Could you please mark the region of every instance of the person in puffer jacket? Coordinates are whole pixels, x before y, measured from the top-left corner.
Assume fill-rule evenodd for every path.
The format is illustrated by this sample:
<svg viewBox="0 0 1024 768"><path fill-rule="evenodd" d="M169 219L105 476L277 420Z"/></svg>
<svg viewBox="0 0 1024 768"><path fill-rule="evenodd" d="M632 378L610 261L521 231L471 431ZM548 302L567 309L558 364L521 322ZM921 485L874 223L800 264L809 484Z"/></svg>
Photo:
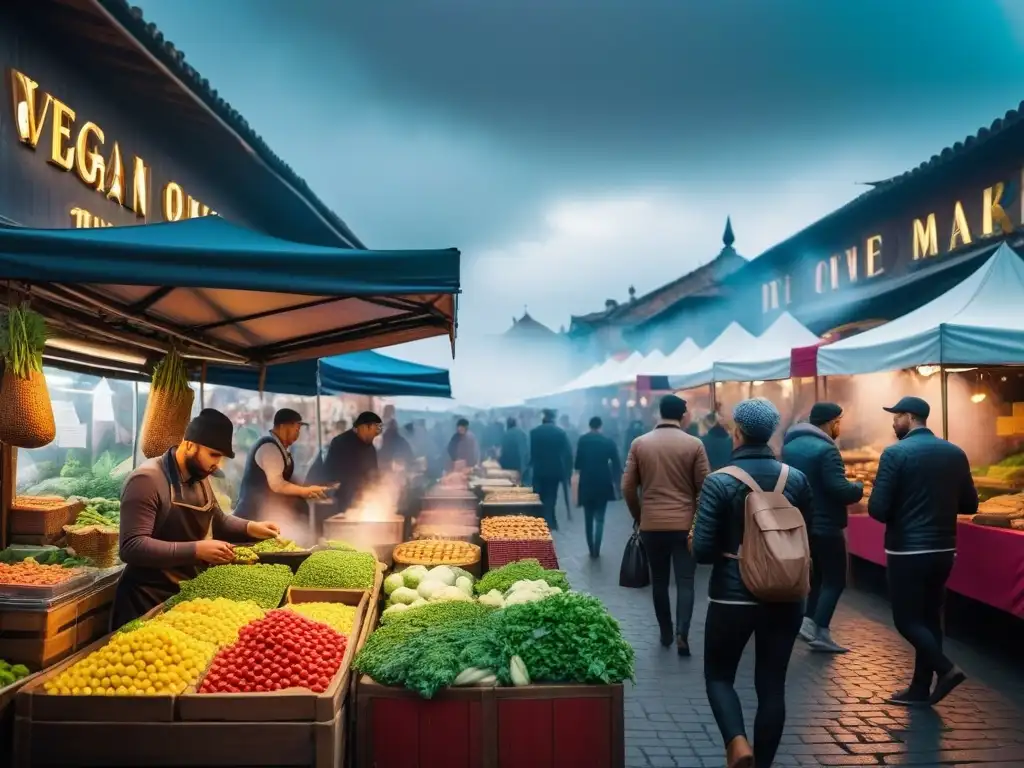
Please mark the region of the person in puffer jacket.
<svg viewBox="0 0 1024 768"><path fill-rule="evenodd" d="M848 650L831 638L830 623L841 595L845 588L848 562L845 535L847 524L847 506L861 500L864 492L863 483L852 483L846 479L844 463L836 442L840 434L843 409L835 403L819 402L811 408L809 423L794 424L785 434L781 460L807 475L813 494L813 513L808 532L812 559L811 593L808 598L800 636L809 643L812 650L842 654Z"/></svg>
<svg viewBox="0 0 1024 768"><path fill-rule="evenodd" d="M743 539L745 520L745 502L750 489L731 475L711 473L704 482L691 535L691 552L698 563L714 565L709 584L709 603L705 627L704 669L707 695L726 747L728 768L770 768L779 745L785 722L785 693L787 669L802 619L802 602L759 602L744 585L736 557ZM779 426L780 414L770 401L758 398L741 402L733 411L733 450L731 464L745 470L762 489L773 491L784 466L776 459L768 443ZM758 701L752 750L745 733L742 708L735 690L735 677L744 649L753 634L756 643L755 674ZM801 512L809 526L813 503L811 489L806 477L797 468L791 468L782 494Z"/></svg>

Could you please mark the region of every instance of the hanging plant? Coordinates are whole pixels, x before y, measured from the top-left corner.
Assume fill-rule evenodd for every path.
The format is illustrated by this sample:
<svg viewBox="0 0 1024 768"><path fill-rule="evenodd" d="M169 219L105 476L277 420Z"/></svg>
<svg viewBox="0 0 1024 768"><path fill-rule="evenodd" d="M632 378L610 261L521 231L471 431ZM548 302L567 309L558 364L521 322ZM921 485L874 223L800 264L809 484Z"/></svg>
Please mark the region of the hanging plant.
<svg viewBox="0 0 1024 768"><path fill-rule="evenodd" d="M52 407L43 371L43 356L47 333L45 320L40 314L22 306L7 308L0 316L0 359L3 363L3 376L0 382L0 441L16 447L31 449L43 447L55 439L56 431Z"/></svg>
<svg viewBox="0 0 1024 768"><path fill-rule="evenodd" d="M173 348L155 368L141 430L141 447L144 455L148 458L159 456L182 441L190 418L195 394L190 386L185 362Z"/></svg>

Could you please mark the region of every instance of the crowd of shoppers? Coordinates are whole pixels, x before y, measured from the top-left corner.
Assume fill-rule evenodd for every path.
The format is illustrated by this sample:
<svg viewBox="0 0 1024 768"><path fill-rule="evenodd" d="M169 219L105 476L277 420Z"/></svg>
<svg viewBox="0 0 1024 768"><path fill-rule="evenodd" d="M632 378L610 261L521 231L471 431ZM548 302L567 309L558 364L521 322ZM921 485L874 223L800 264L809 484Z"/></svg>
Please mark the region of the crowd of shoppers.
<svg viewBox="0 0 1024 768"><path fill-rule="evenodd" d="M730 431L713 415L705 420L703 438L692 437L685 401L670 395L660 403L661 420L653 430L631 441L622 480L623 498L638 527L650 566L654 607L663 646L675 643L680 655L689 655L688 631L694 606L693 579L697 563L711 565L704 645L706 694L723 739L728 768L766 768L773 764L785 725L787 669L798 635L815 651L840 654L847 650L831 636L831 621L846 584L848 558L845 539L848 506L864 498L863 483L848 481L837 441L842 431L843 409L835 403L815 403L807 423L794 425L784 435L780 461L768 443L781 425L779 411L768 399L747 399L734 408ZM966 679L963 671L943 653L942 612L945 588L955 557L957 514L975 514L979 502L965 453L928 429L929 404L919 398L905 397L889 409L898 442L882 452L868 513L885 526L885 544L894 626L915 650L916 661L909 685L886 699L891 704L913 706L937 704ZM751 742L735 687L738 665L752 637L755 645L755 687L758 701ZM667 587L674 570L677 592L674 626ZM788 521L774 528L762 520Z"/></svg>

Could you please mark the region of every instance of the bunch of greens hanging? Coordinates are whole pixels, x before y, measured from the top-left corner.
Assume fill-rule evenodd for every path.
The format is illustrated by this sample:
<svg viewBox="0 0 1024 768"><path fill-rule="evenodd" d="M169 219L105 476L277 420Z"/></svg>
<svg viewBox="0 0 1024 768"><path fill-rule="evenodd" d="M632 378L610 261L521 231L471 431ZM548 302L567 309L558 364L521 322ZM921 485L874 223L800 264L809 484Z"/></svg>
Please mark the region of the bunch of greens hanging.
<svg viewBox="0 0 1024 768"><path fill-rule="evenodd" d="M0 382L0 441L13 446L30 449L44 446L55 440L56 430L52 407L43 370L43 356L47 335L46 323L41 315L25 306L12 306L0 313L0 360L3 364L3 376Z"/></svg>
<svg viewBox="0 0 1024 768"><path fill-rule="evenodd" d="M144 455L149 458L161 455L181 442L190 419L194 400L194 392L190 386L186 364L173 348L155 367L141 429L141 447Z"/></svg>

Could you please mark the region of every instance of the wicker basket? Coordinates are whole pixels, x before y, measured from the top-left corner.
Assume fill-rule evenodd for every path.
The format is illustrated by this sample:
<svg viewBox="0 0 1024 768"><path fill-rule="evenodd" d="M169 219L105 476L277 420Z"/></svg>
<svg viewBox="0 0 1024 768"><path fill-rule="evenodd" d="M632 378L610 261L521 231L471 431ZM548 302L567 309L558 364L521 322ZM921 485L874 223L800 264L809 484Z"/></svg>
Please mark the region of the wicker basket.
<svg viewBox="0 0 1024 768"><path fill-rule="evenodd" d="M100 568L109 568L115 566L118 560L118 552L119 532L117 528L94 525L81 528L73 529L69 526L65 526L64 530L67 536L68 547L74 550L77 555L90 558Z"/></svg>
<svg viewBox="0 0 1024 768"><path fill-rule="evenodd" d="M194 400L194 392L190 387L186 392L175 395L163 389L151 389L147 403L141 431L141 448L146 458L153 458L163 454L180 443L183 438L190 419Z"/></svg>
<svg viewBox="0 0 1024 768"><path fill-rule="evenodd" d="M65 526L73 522L79 512L83 510L85 505L82 501L70 502L60 497L50 496L17 496L12 503L11 510L10 531L12 535L27 536L42 536L51 539L58 537L63 531Z"/></svg>
<svg viewBox="0 0 1024 768"><path fill-rule="evenodd" d="M28 379L21 378L6 370L0 383L0 441L19 448L34 449L47 445L55 439L56 429L54 417L45 377L42 372L32 371Z"/></svg>

